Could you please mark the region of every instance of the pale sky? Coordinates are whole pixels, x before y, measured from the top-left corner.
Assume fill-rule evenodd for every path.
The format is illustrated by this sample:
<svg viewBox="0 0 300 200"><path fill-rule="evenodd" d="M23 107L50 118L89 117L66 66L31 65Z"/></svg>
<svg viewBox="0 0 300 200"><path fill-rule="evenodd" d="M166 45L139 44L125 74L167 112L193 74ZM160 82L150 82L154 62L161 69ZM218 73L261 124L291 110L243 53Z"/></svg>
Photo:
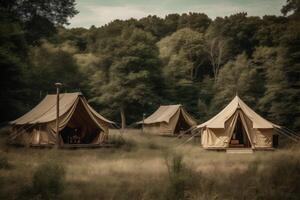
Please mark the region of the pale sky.
<svg viewBox="0 0 300 200"><path fill-rule="evenodd" d="M218 16L227 16L239 12L246 12L252 16L277 15L281 15L280 11L281 7L285 4L286 0L77 0L76 8L80 13L70 20L71 24L67 27L83 27L88 28L93 25L98 27L106 24L116 19L127 19L134 18L139 19L151 15L156 15L162 17L168 14L175 13L181 14L191 12L199 12L207 14L211 18L213 19Z"/></svg>

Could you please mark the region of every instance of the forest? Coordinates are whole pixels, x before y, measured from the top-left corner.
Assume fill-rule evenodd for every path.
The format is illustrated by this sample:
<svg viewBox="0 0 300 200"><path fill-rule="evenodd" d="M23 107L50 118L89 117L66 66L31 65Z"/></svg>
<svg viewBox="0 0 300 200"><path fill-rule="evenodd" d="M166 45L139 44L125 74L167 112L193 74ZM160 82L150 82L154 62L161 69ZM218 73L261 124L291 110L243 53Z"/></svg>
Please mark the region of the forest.
<svg viewBox="0 0 300 200"><path fill-rule="evenodd" d="M128 126L141 119L144 112L146 117L163 104L182 104L201 123L218 112L237 94L257 112L273 122L290 128L296 131L300 128L300 0L288 0L281 10L282 16L249 16L245 13L233 13L229 16L211 19L204 13L169 14L163 18L154 15L139 19L115 20L101 27L79 28L67 28L68 19L78 13L75 0L52 0L48 1L32 0L5 0L0 2L0 88L0 123L4 124L20 116L37 104L47 94L55 92L54 82L63 82L62 92L70 92L81 91L97 111L108 118Z"/></svg>

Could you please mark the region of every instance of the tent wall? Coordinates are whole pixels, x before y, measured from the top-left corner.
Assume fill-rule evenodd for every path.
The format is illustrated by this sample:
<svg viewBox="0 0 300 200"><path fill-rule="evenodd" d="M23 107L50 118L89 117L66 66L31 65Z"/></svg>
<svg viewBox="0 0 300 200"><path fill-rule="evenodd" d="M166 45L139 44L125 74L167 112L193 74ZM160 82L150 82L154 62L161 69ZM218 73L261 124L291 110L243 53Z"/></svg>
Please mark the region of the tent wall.
<svg viewBox="0 0 300 200"><path fill-rule="evenodd" d="M21 145L27 146L34 145L39 145L43 146L54 145L56 141L56 135L52 133L51 132L51 131L47 125L35 125L34 127L22 126L16 126L12 128L12 134L10 135L10 139L11 143Z"/></svg>
<svg viewBox="0 0 300 200"><path fill-rule="evenodd" d="M201 142L202 146L205 148L226 148L229 144L232 132L233 132L235 123L238 116L236 113L235 115L231 116L225 123L225 128L205 128L202 133Z"/></svg>
<svg viewBox="0 0 300 200"><path fill-rule="evenodd" d="M185 123L189 125L190 126L196 125L196 123L187 113L184 109L180 108L181 109L178 109L174 115L170 118L169 123L165 122L154 123L148 124L144 124L144 132L156 135L173 135L175 132L176 126L179 122L180 116L181 118L181 120L185 120Z"/></svg>
<svg viewBox="0 0 300 200"><path fill-rule="evenodd" d="M174 131L178 121L180 114L180 108L171 118L169 121L169 123L164 122L149 124L144 124L144 129L145 133L148 133L158 135L170 135L174 134Z"/></svg>
<svg viewBox="0 0 300 200"><path fill-rule="evenodd" d="M253 135L255 135L254 140L254 147L257 148L265 148L263 147L269 148L273 147L273 143L272 139L274 134L273 131L273 129L253 129Z"/></svg>
<svg viewBox="0 0 300 200"><path fill-rule="evenodd" d="M28 113L11 123L12 130L11 128L10 143L16 144L28 146L28 145L43 146L53 145L57 142L56 127L56 120L51 117L57 113L53 111L53 103L55 95L48 95L43 101ZM60 107L59 128L61 132L67 125L70 128L78 128L82 129L82 133L96 135L91 144L99 144L107 140L108 128L111 126L110 121L96 113L87 103L83 96L78 93L72 93L70 94L62 95ZM49 121L45 121L47 115L47 119L53 119ZM43 123L38 123L40 119ZM36 123L31 123L32 120ZM22 124L24 120L24 124Z"/></svg>
<svg viewBox="0 0 300 200"><path fill-rule="evenodd" d="M169 123L164 122L160 122L162 123L146 124L144 126L144 132L147 133L155 135L171 135L172 133L172 128Z"/></svg>
<svg viewBox="0 0 300 200"><path fill-rule="evenodd" d="M241 119L243 127L247 133L248 138L251 144L251 148L257 148L272 147L272 143L273 129L261 129L253 128L253 123L242 111L238 110L225 122L225 128L211 128L205 127L202 131L201 143L204 148L219 148L221 149L229 147L229 143L233 133L238 117Z"/></svg>

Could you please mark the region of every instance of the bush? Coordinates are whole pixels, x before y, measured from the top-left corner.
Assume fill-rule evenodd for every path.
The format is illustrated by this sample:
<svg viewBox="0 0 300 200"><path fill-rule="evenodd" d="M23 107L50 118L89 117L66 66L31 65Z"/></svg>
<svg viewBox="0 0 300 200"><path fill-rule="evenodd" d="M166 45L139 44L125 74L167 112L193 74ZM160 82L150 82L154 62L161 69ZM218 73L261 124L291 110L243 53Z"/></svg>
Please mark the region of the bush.
<svg viewBox="0 0 300 200"><path fill-rule="evenodd" d="M1 154L0 155L0 169L6 169L10 168L10 165L8 161L7 157Z"/></svg>
<svg viewBox="0 0 300 200"><path fill-rule="evenodd" d="M60 196L64 189L65 175L65 171L64 167L55 163L51 162L40 165L39 167L38 167L33 176L32 185L31 191L33 195L39 199L56 199Z"/></svg>
<svg viewBox="0 0 300 200"><path fill-rule="evenodd" d="M270 166L266 167L262 172L261 180L260 193L261 199L287 199L294 200L299 199L300 195L300 160L299 156L294 156L290 155L288 156L284 156L273 159Z"/></svg>
<svg viewBox="0 0 300 200"><path fill-rule="evenodd" d="M122 136L118 135L112 135L109 140L111 144L112 144L117 148L121 148L121 146L124 150L129 151L133 148L137 146L135 141L128 139L125 140Z"/></svg>
<svg viewBox="0 0 300 200"><path fill-rule="evenodd" d="M186 186L188 181L188 177L187 175L185 166L183 162L183 157L180 155L175 154L171 159L172 160L166 160L166 162L168 169L170 183L166 194L166 199L179 200L183 199L185 198L185 194Z"/></svg>
<svg viewBox="0 0 300 200"><path fill-rule="evenodd" d="M162 147L154 142L155 141L149 141L151 142L147 143L147 147L150 149L157 150L157 149L161 149Z"/></svg>

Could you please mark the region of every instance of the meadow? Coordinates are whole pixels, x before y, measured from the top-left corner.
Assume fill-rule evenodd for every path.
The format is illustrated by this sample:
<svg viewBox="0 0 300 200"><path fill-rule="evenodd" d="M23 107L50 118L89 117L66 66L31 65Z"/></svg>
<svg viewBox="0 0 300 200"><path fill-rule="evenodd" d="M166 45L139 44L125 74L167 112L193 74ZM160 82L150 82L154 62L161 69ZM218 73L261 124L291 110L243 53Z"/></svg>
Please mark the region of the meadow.
<svg viewBox="0 0 300 200"><path fill-rule="evenodd" d="M116 148L82 149L41 149L14 147L6 144L7 130L3 129L1 133L0 158L0 199L130 199L258 199L299 199L300 193L300 147L295 143L274 151L256 152L249 154L227 154L223 152L216 152L203 150L196 139L186 144L180 146L187 138L176 139L176 138L151 136L144 134L124 134L121 139L117 134L111 135L111 141L116 144Z"/></svg>

